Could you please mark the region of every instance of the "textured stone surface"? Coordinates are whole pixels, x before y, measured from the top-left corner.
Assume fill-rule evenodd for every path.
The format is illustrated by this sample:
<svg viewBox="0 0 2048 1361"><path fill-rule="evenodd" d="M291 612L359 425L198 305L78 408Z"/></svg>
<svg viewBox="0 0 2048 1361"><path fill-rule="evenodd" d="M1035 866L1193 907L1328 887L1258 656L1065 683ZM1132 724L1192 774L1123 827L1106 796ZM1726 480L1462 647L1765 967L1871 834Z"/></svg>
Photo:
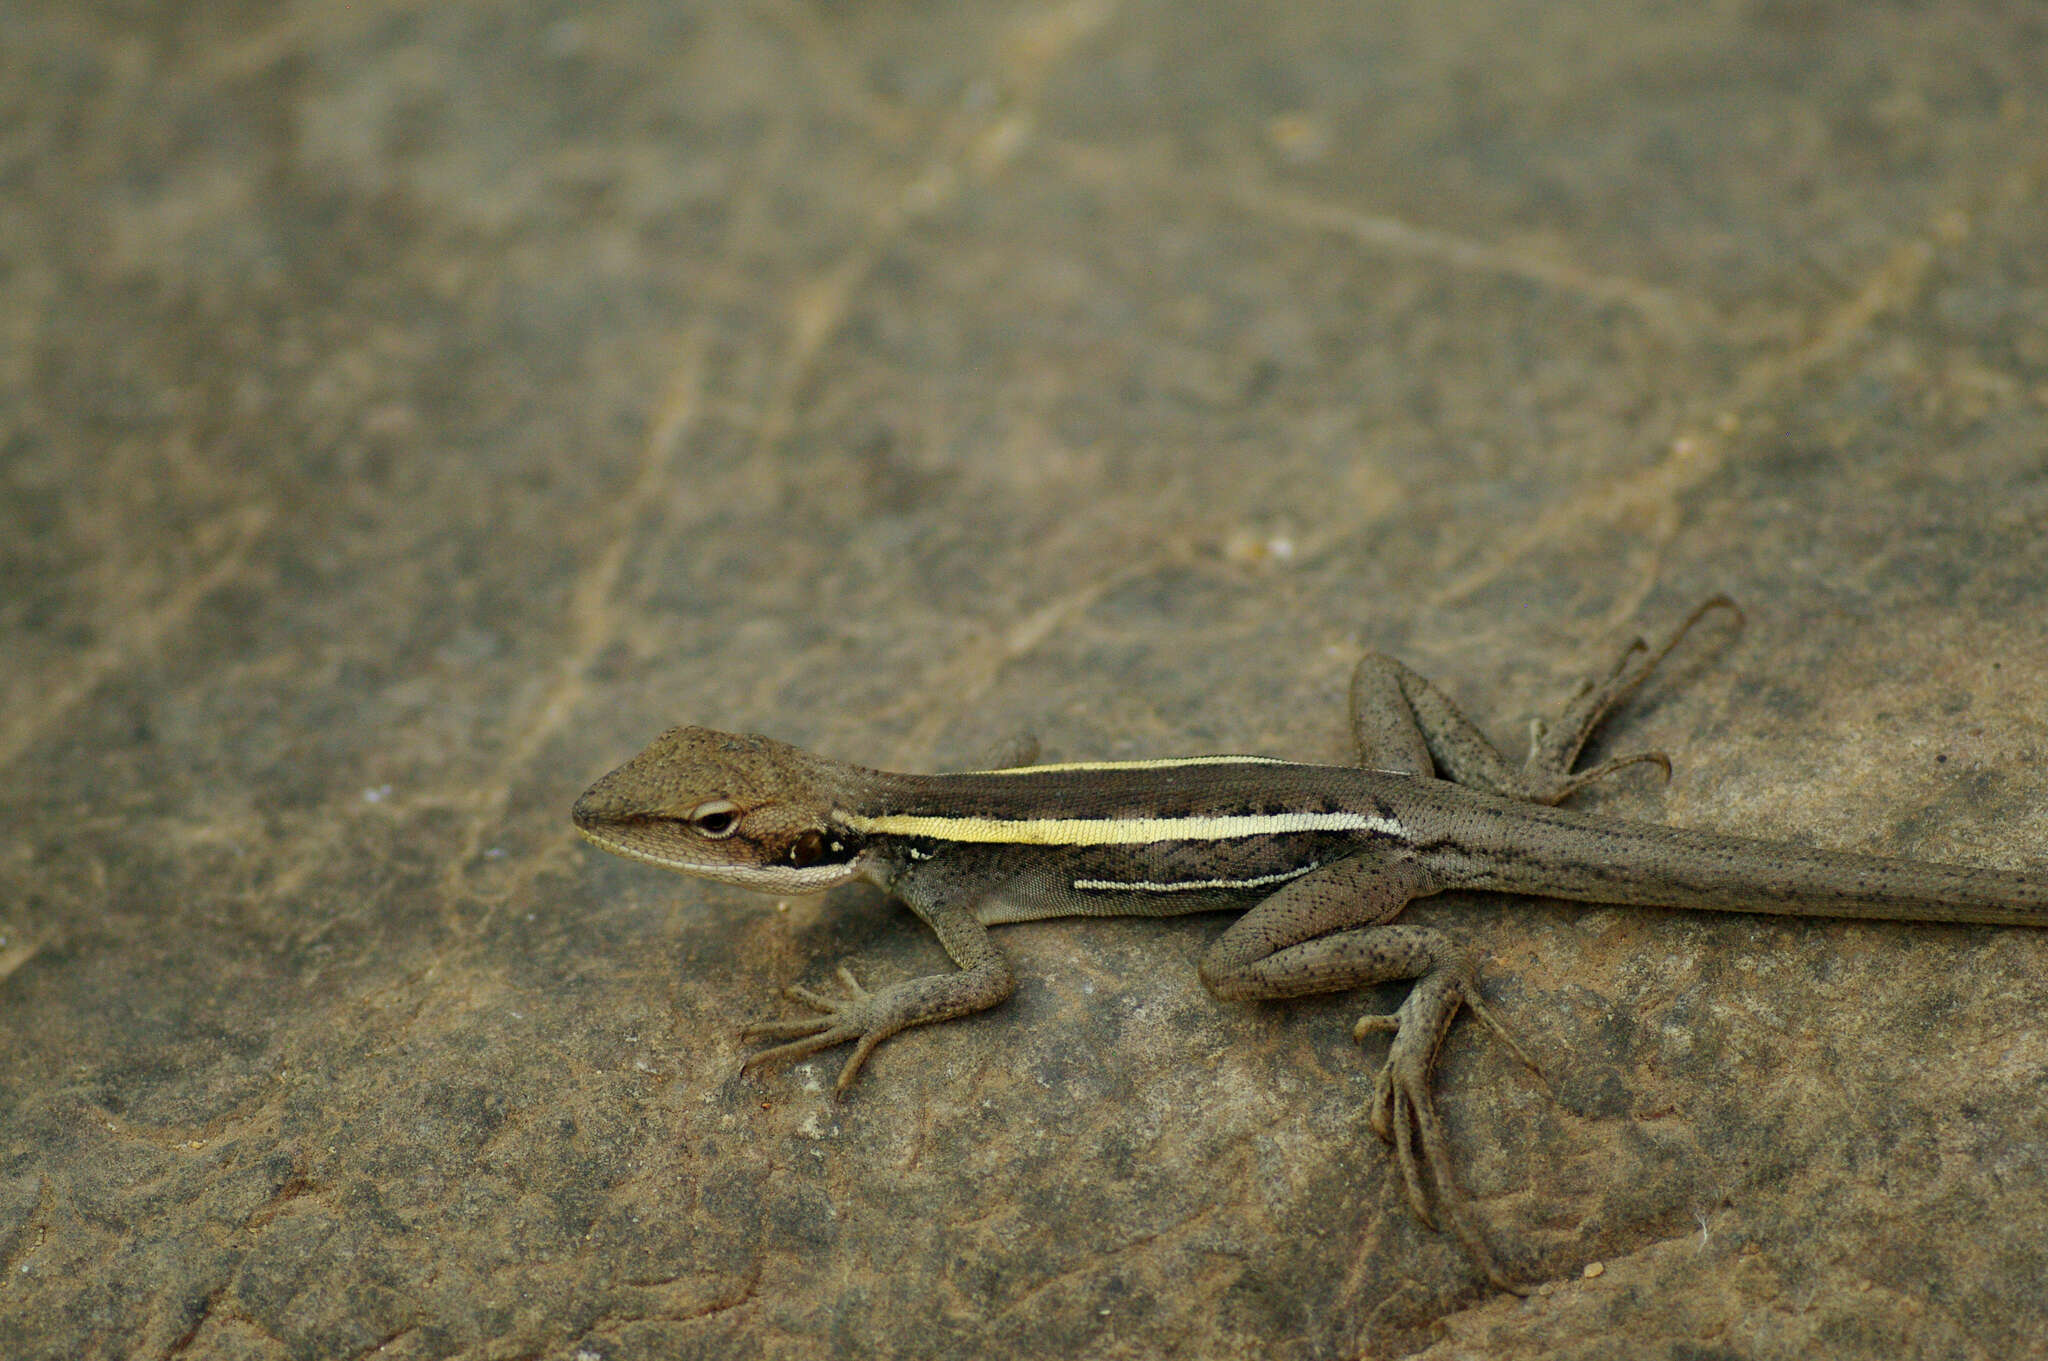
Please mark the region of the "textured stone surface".
<svg viewBox="0 0 2048 1361"><path fill-rule="evenodd" d="M936 964L908 915L862 891L780 905L581 851L564 814L582 785L673 721L761 730L853 759L930 769L1029 729L1064 757L1229 749L1337 758L1347 666L1364 644L1400 652L1509 740L1620 636L1725 588L1750 607L1748 631L1702 638L1622 719L1615 743L1667 747L1677 778L1618 782L1584 801L1615 813L2002 866L2048 860L2048 34L2029 5L1116 4L76 5L25 1L0 10L0 1352L12 1357L1276 1356L2038 1356L2048 1322L2048 933L1699 919L1466 899L1419 912L1484 945L1492 993L1552 1075L1550 1093L1472 1030L1453 1037L1443 1075L1463 1173L1507 1259L1552 1288L1526 1304L1481 1290L1449 1242L1414 1225L1361 1112L1377 1050L1354 1052L1349 1020L1397 994L1252 1008L1213 1002L1192 969L1218 921L1050 923L1006 929L1022 987L996 1012L885 1045L851 1101L828 1101L829 1062L743 1083L735 1023L842 960L883 981Z"/></svg>

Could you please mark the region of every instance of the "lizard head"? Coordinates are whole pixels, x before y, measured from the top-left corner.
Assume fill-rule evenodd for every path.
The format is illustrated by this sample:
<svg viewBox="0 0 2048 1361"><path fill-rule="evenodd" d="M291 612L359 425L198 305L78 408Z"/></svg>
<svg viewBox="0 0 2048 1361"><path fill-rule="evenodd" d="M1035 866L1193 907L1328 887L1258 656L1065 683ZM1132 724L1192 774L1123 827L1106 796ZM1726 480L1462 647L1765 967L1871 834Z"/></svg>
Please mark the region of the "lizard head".
<svg viewBox="0 0 2048 1361"><path fill-rule="evenodd" d="M819 892L858 877L863 870L860 839L832 822L835 797L857 773L855 769L758 735L737 735L696 727L678 727L661 735L641 753L595 782L575 803L571 816L584 837L612 854L775 894Z"/></svg>

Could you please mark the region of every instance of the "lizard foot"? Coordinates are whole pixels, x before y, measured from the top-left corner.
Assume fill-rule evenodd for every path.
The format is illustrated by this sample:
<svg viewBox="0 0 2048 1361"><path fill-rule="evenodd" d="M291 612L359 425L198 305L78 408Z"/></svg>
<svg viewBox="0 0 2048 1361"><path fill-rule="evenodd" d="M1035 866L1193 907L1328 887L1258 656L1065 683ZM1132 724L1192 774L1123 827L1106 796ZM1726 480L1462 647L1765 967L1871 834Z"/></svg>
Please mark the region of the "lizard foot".
<svg viewBox="0 0 2048 1361"><path fill-rule="evenodd" d="M1506 1275L1478 1227L1451 1165L1448 1135L1434 1104L1431 1088L1437 1050L1460 1004L1466 1004L1502 1037L1519 1059L1534 1068L1526 1053L1478 998L1476 989L1451 976L1420 981L1395 1014L1362 1016L1353 1029L1356 1040L1374 1033L1392 1032L1394 1037L1386 1063L1378 1073L1368 1119L1376 1134L1393 1147L1411 1210L1426 1227L1438 1228L1423 1170L1435 1187L1435 1198L1451 1230L1472 1261L1495 1287L1522 1296L1529 1290Z"/></svg>
<svg viewBox="0 0 2048 1361"><path fill-rule="evenodd" d="M901 985L872 992L863 987L849 968L843 965L836 970L843 995L837 997L801 986L786 987L785 995L818 1013L807 1017L756 1021L741 1031L743 1040L785 1041L746 1057L740 1071L750 1075L770 1067L793 1062L852 1040L858 1043L835 1081L835 1094L843 1094L852 1084L869 1055L882 1041L915 1022L896 1005Z"/></svg>
<svg viewBox="0 0 2048 1361"><path fill-rule="evenodd" d="M1580 772L1573 769L1583 748L1607 715L1634 693L1705 616L1718 610L1728 612L1737 628L1744 619L1741 611L1728 596L1717 594L1698 605L1661 644L1653 646L1641 636L1631 641L1607 673L1581 682L1556 725L1532 722L1528 755L1519 781L1521 795L1537 802L1554 805L1579 789L1623 769L1640 764L1656 765L1667 782L1673 770L1668 756L1660 751L1645 751L1617 757Z"/></svg>

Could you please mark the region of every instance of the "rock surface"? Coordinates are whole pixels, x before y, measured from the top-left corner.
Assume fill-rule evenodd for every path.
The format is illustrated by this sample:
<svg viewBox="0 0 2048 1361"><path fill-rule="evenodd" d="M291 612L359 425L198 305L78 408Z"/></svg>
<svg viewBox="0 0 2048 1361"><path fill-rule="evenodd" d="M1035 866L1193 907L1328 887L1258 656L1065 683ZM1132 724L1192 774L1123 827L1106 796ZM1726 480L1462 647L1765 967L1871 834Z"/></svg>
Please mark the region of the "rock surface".
<svg viewBox="0 0 2048 1361"><path fill-rule="evenodd" d="M1065 1356L1996 1357L2044 1354L2048 1292L2048 933L1696 918L1465 898L1416 911L1484 946L1491 994L1548 1069L1548 1091L1473 1027L1453 1035L1442 1076L1462 1173L1506 1259L1547 1288L1526 1303L1483 1290L1449 1241L1416 1225L1362 1112L1376 1058L1347 1029L1398 992L1259 1008L1211 1000L1193 969L1220 922L1054 922L1004 930L1022 985L1002 1009L886 1044L846 1103L827 1097L834 1061L743 1082L736 1025L845 960L871 981L932 969L939 952L906 913L864 891L780 905L581 850L565 814L582 785L675 721L764 731L855 760L938 769L1028 729L1064 758L1240 749L1339 760L1346 670L1371 645L1437 678L1508 743L1623 637L1724 589L1749 607L1748 630L1700 637L1619 720L1608 749L1666 748L1675 779L1624 778L1581 799L1606 812L1933 859L2016 866L2048 859L2048 33L2030 6L1744 5L922 4L81 5L22 0L0 21L0 1113L0 1354L17 1358Z"/></svg>

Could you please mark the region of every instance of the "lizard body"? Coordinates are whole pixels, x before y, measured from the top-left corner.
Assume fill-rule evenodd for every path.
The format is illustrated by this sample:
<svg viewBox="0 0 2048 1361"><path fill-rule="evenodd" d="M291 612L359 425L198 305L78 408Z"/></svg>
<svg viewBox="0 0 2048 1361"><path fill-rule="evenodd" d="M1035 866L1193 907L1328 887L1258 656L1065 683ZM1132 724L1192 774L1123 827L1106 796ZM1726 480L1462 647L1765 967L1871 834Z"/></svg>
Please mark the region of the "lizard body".
<svg viewBox="0 0 2048 1361"><path fill-rule="evenodd" d="M815 1015L749 1026L747 1037L781 1042L748 1058L749 1070L854 1042L837 1087L846 1090L875 1046L902 1029L980 1011L1011 995L1015 978L986 927L1060 915L1158 915L1247 908L1202 959L1202 981L1223 999L1277 999L1398 980L1415 980L1396 1014L1361 1018L1354 1033L1394 1032L1369 1118L1395 1149L1412 1209L1433 1224L1424 1169L1459 1241L1496 1286L1520 1290L1499 1266L1458 1190L1429 1086L1437 1049L1461 1007L1469 1008L1529 1062L1481 999L1473 958L1437 931L1392 921L1411 899L1446 891L1483 890L1625 905L1848 918L2048 926L2048 874L1926 864L1599 817L1550 806L1591 780L1640 761L1670 767L1661 753L1640 753L1574 772L1580 750L1604 716L1636 687L1703 614L1734 606L1719 596L1703 604L1654 653L1638 639L1609 672L1583 685L1556 726L1539 730L1523 768L1513 769L1437 689L1390 657L1367 656L1353 676L1351 720L1363 766L1321 766L1242 756L1041 765L937 775L903 775L832 761L766 738L687 727L671 730L579 798L572 817L589 841L631 859L775 893L816 892L863 877L887 889L931 926L960 970L867 990L841 967L842 995L789 988Z"/></svg>

